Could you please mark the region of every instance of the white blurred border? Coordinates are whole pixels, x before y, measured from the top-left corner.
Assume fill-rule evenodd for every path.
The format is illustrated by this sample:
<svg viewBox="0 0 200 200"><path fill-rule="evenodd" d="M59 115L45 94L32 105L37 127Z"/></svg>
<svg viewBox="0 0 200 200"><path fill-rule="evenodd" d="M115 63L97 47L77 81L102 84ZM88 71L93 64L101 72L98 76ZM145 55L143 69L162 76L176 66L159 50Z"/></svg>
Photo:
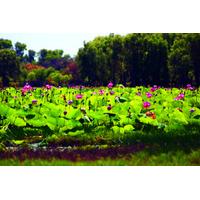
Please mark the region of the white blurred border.
<svg viewBox="0 0 200 200"><path fill-rule="evenodd" d="M160 200L179 199L183 200L187 199L198 199L199 195L199 183L200 174L199 167L117 167L0 167L0 174L1 179L0 183L1 193L0 192L1 199L8 199L33 200L42 199L55 200L70 199L99 200L110 199L118 200L147 199Z"/></svg>
<svg viewBox="0 0 200 200"><path fill-rule="evenodd" d="M0 0L0 33L76 33L94 33L98 34L107 33L153 32L200 32L199 18L200 20L199 4L197 0L183 1L185 0L170 0L166 1L160 0L140 0L136 1L130 0L103 0L99 1L91 0L31 0ZM116 200L141 199L167 200L172 199L197 199L199 195L199 186L200 172L199 167L0 167L0 196L2 200L13 199L28 200L46 199L50 200L56 199L60 200L65 199L78 199L97 200L112 199Z"/></svg>
<svg viewBox="0 0 200 200"><path fill-rule="evenodd" d="M150 32L200 32L199 19L199 0L118 0L0 0L0 32L27 32L31 33L38 32L69 32L104 33Z"/></svg>

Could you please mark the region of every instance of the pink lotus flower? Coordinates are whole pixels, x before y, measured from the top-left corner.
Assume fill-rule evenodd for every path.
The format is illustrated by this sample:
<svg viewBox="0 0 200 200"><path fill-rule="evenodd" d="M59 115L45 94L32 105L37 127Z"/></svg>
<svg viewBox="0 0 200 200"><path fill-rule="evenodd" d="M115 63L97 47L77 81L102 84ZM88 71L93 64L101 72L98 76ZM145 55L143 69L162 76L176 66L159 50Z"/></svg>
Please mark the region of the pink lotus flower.
<svg viewBox="0 0 200 200"><path fill-rule="evenodd" d="M25 95L27 92L32 90L33 89L27 82L26 84L22 89L22 95Z"/></svg>
<svg viewBox="0 0 200 200"><path fill-rule="evenodd" d="M114 83L110 82L107 87L110 89L113 87L113 84Z"/></svg>
<svg viewBox="0 0 200 200"><path fill-rule="evenodd" d="M150 90L151 92L155 92L157 90L161 88L156 85L154 85Z"/></svg>
<svg viewBox="0 0 200 200"><path fill-rule="evenodd" d="M53 87L52 86L48 84L44 87L48 90L49 90Z"/></svg>
<svg viewBox="0 0 200 200"><path fill-rule="evenodd" d="M148 102L144 102L143 105L144 108L146 109L150 107L152 105Z"/></svg>
<svg viewBox="0 0 200 200"><path fill-rule="evenodd" d="M182 93L178 95L174 100L180 100L184 99L185 95Z"/></svg>
<svg viewBox="0 0 200 200"><path fill-rule="evenodd" d="M99 94L102 95L105 93L104 90L99 90Z"/></svg>
<svg viewBox="0 0 200 200"><path fill-rule="evenodd" d="M153 87L149 90L152 92L156 91L158 89Z"/></svg>
<svg viewBox="0 0 200 200"><path fill-rule="evenodd" d="M24 90L28 90L28 91L33 89L27 82L26 84L23 88Z"/></svg>
<svg viewBox="0 0 200 200"><path fill-rule="evenodd" d="M147 92L146 94L147 98L151 98L153 95L151 93Z"/></svg>
<svg viewBox="0 0 200 200"><path fill-rule="evenodd" d="M83 95L81 94L77 94L76 97L76 99L82 99L83 97Z"/></svg>
<svg viewBox="0 0 200 200"><path fill-rule="evenodd" d="M187 84L186 88L189 90L193 90L194 88L190 85L192 84Z"/></svg>

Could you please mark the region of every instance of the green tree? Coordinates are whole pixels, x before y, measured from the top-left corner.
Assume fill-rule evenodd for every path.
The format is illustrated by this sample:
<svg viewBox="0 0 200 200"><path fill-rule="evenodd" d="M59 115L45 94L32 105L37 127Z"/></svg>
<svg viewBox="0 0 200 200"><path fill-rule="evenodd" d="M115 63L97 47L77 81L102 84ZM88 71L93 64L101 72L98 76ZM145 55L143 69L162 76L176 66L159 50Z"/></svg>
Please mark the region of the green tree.
<svg viewBox="0 0 200 200"><path fill-rule="evenodd" d="M38 63L43 66L47 67L51 67L50 66L56 69L64 69L67 65L70 59L70 56L68 55L63 55L63 50L52 50L42 49L41 51L40 49L39 55L39 59Z"/></svg>
<svg viewBox="0 0 200 200"><path fill-rule="evenodd" d="M0 49L12 49L12 41L7 39L2 39L1 37L0 42Z"/></svg>
<svg viewBox="0 0 200 200"><path fill-rule="evenodd" d="M200 34L198 33L194 33L196 34L188 34L189 42L189 48L190 54L192 61L194 73L196 84L198 87L200 84Z"/></svg>
<svg viewBox="0 0 200 200"><path fill-rule="evenodd" d="M15 45L15 50L18 57L20 57L20 60L23 61L24 52L27 48L26 44L18 42L16 42Z"/></svg>
<svg viewBox="0 0 200 200"><path fill-rule="evenodd" d="M131 84L131 86L139 85L144 83L143 79L144 75L142 72L145 70L143 69L144 63L144 59L146 55L146 53L144 50L144 35L142 34L137 34L133 33L135 34L129 34L124 37L124 46L125 50L124 57L125 55L124 60L126 68L126 82Z"/></svg>
<svg viewBox="0 0 200 200"><path fill-rule="evenodd" d="M29 63L33 63L35 61L35 57L36 53L34 50L28 50L28 56L27 60Z"/></svg>
<svg viewBox="0 0 200 200"><path fill-rule="evenodd" d="M149 34L144 36L144 46L143 53L145 56L143 57L144 61L143 65L141 66L142 68L142 75L144 82L143 84L148 84L153 85L155 84L160 85L165 85L165 86L169 84L169 75L167 63L168 55L168 45L166 40L164 40L161 34Z"/></svg>
<svg viewBox="0 0 200 200"><path fill-rule="evenodd" d="M8 86L9 84L10 79L16 79L19 74L19 61L17 57L16 52L14 50L6 49L1 49L0 52L0 75L2 78L3 86Z"/></svg>
<svg viewBox="0 0 200 200"><path fill-rule="evenodd" d="M55 72L55 69L51 67L47 68L41 69L32 70L28 75L26 80L28 81L32 81L35 86L41 86L45 84L46 83L47 83L48 76L52 73ZM34 71L34 75L33 73Z"/></svg>
<svg viewBox="0 0 200 200"><path fill-rule="evenodd" d="M81 81L85 82L87 84L94 84L97 80L96 65L97 67L96 58L96 49L89 44L91 43L85 43L83 48L79 49L79 51L76 58L77 63L78 63Z"/></svg>
<svg viewBox="0 0 200 200"><path fill-rule="evenodd" d="M192 81L190 76L188 75L192 73L193 73L192 59L191 56L189 49L188 34L179 34L175 40L171 48L169 56L169 62L170 78L173 85L181 86L185 86L188 83Z"/></svg>
<svg viewBox="0 0 200 200"><path fill-rule="evenodd" d="M111 74L111 80L116 84L121 82L125 82L121 79L123 79L124 68L122 67L125 66L121 63L123 63L123 49L124 51L123 45L123 41L121 36L119 35L110 34L109 38L110 40L110 44L111 54L110 58Z"/></svg>
<svg viewBox="0 0 200 200"><path fill-rule="evenodd" d="M66 85L71 79L71 75L68 74L64 75L59 72L60 71L56 71L52 73L48 76L48 80L50 80L51 84L53 84L57 86L62 85Z"/></svg>

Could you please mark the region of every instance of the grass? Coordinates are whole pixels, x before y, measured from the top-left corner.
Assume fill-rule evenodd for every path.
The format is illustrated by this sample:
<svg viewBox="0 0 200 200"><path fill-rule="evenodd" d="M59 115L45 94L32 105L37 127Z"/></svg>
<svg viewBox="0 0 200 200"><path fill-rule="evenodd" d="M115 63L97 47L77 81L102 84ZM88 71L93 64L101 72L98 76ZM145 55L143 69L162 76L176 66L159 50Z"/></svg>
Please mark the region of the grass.
<svg viewBox="0 0 200 200"><path fill-rule="evenodd" d="M54 153L46 151L42 153L39 149L36 153L28 150L16 152L11 152L5 155L0 151L0 165L3 166L196 166L200 166L200 131L196 130L194 133L192 130L190 132L170 134L160 133L152 132L154 133L141 134L137 134L133 136L128 135L126 138L123 138L123 144L120 148L110 145L112 144L101 145L96 149L89 144L85 146L80 146L77 148L72 148L72 150L60 153L56 151Z"/></svg>
<svg viewBox="0 0 200 200"><path fill-rule="evenodd" d="M196 150L194 150L188 153L183 151L172 151L167 153L161 152L154 154L147 151L143 151L118 158L114 159L108 158L102 158L97 160L91 161L87 161L81 160L77 161L73 161L58 159L55 158L46 160L47 159L27 159L23 160L15 159L10 159L0 160L0 165L3 166L193 166L197 165L196 166L200 165L200 149Z"/></svg>

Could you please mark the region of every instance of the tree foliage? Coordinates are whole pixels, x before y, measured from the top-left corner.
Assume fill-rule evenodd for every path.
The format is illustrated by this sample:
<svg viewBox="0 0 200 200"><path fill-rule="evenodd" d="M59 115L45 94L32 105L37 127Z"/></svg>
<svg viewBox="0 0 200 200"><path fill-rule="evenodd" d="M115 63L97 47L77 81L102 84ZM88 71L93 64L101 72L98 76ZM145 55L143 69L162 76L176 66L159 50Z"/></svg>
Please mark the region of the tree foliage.
<svg viewBox="0 0 200 200"><path fill-rule="evenodd" d="M26 44L18 42L16 42L15 45L15 50L17 55L20 59L22 62L23 60L24 53L27 48Z"/></svg>
<svg viewBox="0 0 200 200"><path fill-rule="evenodd" d="M63 55L64 51L62 50L52 50L42 49L41 51L40 49L39 55L39 59L38 63L43 66L48 67L50 66L55 68L56 69L60 69L58 70L62 69L67 66L68 62L69 62L70 56L68 55Z"/></svg>
<svg viewBox="0 0 200 200"><path fill-rule="evenodd" d="M10 80L12 79L16 79L19 74L19 61L17 57L16 52L14 50L6 49L1 49L0 52L0 74L2 81L3 86L8 86Z"/></svg>
<svg viewBox="0 0 200 200"><path fill-rule="evenodd" d="M54 50L42 49L38 52L27 48L26 44L16 42L13 48L11 40L4 39L0 39L0 52L1 80L6 86L11 81L16 79L22 82L30 80L38 81L37 86L50 80L56 85L68 82L78 84L83 84L96 86L101 85L107 85L110 80L115 84L122 84L130 86L143 85L180 86L184 86L189 83L198 86L200 85L200 33L194 33L187 34L181 33L131 33L123 36L112 34L105 36L98 36L93 40L86 43L79 50L75 58L70 57L70 55L66 54L61 49ZM53 73L48 74L52 69Z"/></svg>
<svg viewBox="0 0 200 200"><path fill-rule="evenodd" d="M132 86L139 85L151 85L156 84L166 86L173 85L182 86L188 83L192 83L200 86L200 34L190 34L160 33L156 34L138 33L133 33L123 36L111 34L108 36L95 38L94 40L84 44L83 48L79 49L76 59L80 72L80 77L83 82L101 84L105 84L111 80L115 83L121 83Z"/></svg>
<svg viewBox="0 0 200 200"><path fill-rule="evenodd" d="M12 41L7 39L2 39L1 37L0 42L0 49L12 49Z"/></svg>

